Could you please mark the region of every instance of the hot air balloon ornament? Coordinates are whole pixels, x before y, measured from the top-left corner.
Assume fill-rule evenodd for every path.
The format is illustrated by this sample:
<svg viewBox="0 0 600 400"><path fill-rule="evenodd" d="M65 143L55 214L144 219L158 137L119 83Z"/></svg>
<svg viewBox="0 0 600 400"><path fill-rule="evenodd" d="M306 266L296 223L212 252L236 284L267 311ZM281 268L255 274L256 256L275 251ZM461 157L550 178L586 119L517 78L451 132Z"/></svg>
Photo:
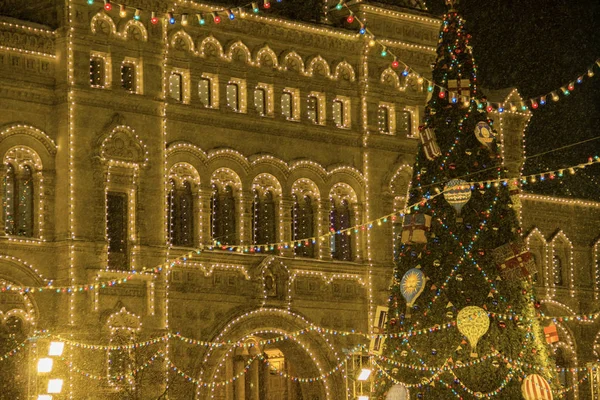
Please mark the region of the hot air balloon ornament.
<svg viewBox="0 0 600 400"><path fill-rule="evenodd" d="M471 196L471 186L466 181L458 179L454 179L449 181L446 185L444 189L444 197L447 202L456 210L457 214L457 222L461 222L460 212L464 205L470 200Z"/></svg>
<svg viewBox="0 0 600 400"><path fill-rule="evenodd" d="M409 400L410 398L409 390L404 383L397 383L392 386L389 390L387 394L385 399L388 400Z"/></svg>
<svg viewBox="0 0 600 400"><path fill-rule="evenodd" d="M405 318L410 319L411 315L410 311L416 300L424 290L426 278L421 270L417 268L412 268L405 273L401 281L400 286L401 293L407 302L406 307Z"/></svg>
<svg viewBox="0 0 600 400"><path fill-rule="evenodd" d="M468 340L471 346L471 357L478 357L476 350L476 347L479 340L488 331L490 324L489 316L485 310L476 306L467 306L460 310L457 316L457 328Z"/></svg>
<svg viewBox="0 0 600 400"><path fill-rule="evenodd" d="M497 133L492 129L488 123L484 121L481 121L476 124L474 129L474 133L478 141L487 147L491 149L491 145L495 139Z"/></svg>
<svg viewBox="0 0 600 400"><path fill-rule="evenodd" d="M543 377L537 374L531 374L526 376L522 383L521 388L522 394L525 400L553 400L553 396L550 385L548 383Z"/></svg>

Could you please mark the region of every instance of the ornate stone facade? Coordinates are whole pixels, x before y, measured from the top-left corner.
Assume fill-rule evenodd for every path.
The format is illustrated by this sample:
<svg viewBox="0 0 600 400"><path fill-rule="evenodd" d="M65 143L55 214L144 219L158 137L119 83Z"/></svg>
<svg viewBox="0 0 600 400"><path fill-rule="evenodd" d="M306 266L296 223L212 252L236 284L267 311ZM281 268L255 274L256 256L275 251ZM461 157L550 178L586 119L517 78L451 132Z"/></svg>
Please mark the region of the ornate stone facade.
<svg viewBox="0 0 600 400"><path fill-rule="evenodd" d="M40 328L78 343L118 346L133 340L143 344L125 351L67 344L64 362L55 369L74 398L157 398L166 392L171 399L348 399L347 383L337 368L345 368L346 353L366 338L355 335L334 335L315 328L368 332L375 320L375 306L386 305L391 273L396 224L379 219L403 208L415 152L418 126L426 99L426 89L414 74L404 77L352 30L280 20L250 13L216 25L209 20L210 7L189 2L143 1L127 2L141 9L141 21L120 17L117 8L105 13L100 2L56 2L58 29L37 25L48 2L17 19L0 17L0 157L21 149L35 156L33 237L0 236L0 277L4 286L39 287L51 284L71 289L0 295L0 321L21 317L27 335ZM600 294L598 227L600 204L524 194L521 215L528 242L539 264L537 284L545 313L564 316L596 311ZM418 13L393 11L359 3L353 12L369 19L371 29L413 69L426 75L435 53L439 20ZM567 367L582 368L596 360L598 322L562 319L558 324L561 356ZM192 246L171 246L168 201L171 180L177 188L189 183ZM234 239L245 251L229 251L228 246L207 250L214 242L213 192L230 187L235 215ZM253 221L254 193L272 193L278 246L249 251L256 225ZM507 160L522 160L522 133L529 115L508 112L498 120ZM337 261L329 236L331 207L346 204L351 226L376 221L353 230L345 245L346 261ZM296 241L295 246L312 246L311 255L295 253L292 208L299 197L311 199L315 241ZM175 10L179 22L150 24L150 11ZM40 339L37 348L22 359L32 365L45 351L46 341ZM30 368L30 390L40 392L45 378ZM383 103L393 124L382 128L378 112ZM568 395L588 399L589 385L585 382ZM252 344L246 347L204 345L201 341ZM132 274L133 270L161 267L157 273ZM205 27L196 23L199 12L208 18ZM568 384L586 374L567 373ZM117 376L146 364L136 375ZM189 14L189 25L181 26L181 13ZM290 104L282 102L284 92L290 94ZM317 377L314 382L289 379ZM124 210L116 223L112 214ZM120 246L110 242L119 234Z"/></svg>

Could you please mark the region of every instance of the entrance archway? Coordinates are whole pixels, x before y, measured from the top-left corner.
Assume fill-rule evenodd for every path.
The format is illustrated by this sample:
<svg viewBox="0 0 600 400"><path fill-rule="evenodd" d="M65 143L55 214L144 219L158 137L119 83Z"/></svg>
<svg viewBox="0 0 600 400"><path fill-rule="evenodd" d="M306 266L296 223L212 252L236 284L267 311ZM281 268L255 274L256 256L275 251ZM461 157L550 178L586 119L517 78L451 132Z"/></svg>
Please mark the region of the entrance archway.
<svg viewBox="0 0 600 400"><path fill-rule="evenodd" d="M209 350L203 360L199 380L208 386L199 385L196 392L196 399L239 400L334 400L342 399L345 392L341 366L343 359L328 338L310 328L312 324L302 316L287 310L271 308L262 308L245 314L230 321L212 341L227 342L232 346L225 346ZM230 382L226 384L213 385L213 382Z"/></svg>

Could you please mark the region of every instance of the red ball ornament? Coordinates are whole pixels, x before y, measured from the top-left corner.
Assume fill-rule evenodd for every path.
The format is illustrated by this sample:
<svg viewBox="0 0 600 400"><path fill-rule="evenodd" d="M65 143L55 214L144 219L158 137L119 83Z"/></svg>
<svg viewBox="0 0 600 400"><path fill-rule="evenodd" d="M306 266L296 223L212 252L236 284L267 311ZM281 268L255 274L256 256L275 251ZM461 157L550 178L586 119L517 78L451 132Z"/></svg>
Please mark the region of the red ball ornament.
<svg viewBox="0 0 600 400"><path fill-rule="evenodd" d="M490 105L489 104L486 108L487 112L491 112L493 111L493 107Z"/></svg>
<svg viewBox="0 0 600 400"><path fill-rule="evenodd" d="M500 321L499 323L498 321L498 326L503 329L506 328L506 323L504 321Z"/></svg>
<svg viewBox="0 0 600 400"><path fill-rule="evenodd" d="M538 301L537 300L534 304L534 307L537 309L541 308L541 303Z"/></svg>

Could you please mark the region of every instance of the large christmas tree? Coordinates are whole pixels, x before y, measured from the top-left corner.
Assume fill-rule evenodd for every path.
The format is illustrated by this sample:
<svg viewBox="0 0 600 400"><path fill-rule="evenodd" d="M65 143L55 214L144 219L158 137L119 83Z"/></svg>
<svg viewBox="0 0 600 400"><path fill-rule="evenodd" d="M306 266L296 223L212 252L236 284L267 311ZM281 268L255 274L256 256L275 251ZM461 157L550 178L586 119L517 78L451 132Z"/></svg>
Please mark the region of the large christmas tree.
<svg viewBox="0 0 600 400"><path fill-rule="evenodd" d="M535 373L551 383L555 380L540 322L536 318L536 310L531 281L532 263L520 240L522 234L511 193L515 188L505 173L492 121L486 113L491 110L477 88L477 71L463 20L450 1L441 27L433 79L421 134L421 144L414 167L401 241L397 249L394 282L391 289L386 339L383 356L377 361L380 367L376 391L382 398L391 385L401 383L410 389L410 398L446 399L453 398L478 398L496 395L503 399L520 399L522 379ZM532 383L543 392L543 383Z"/></svg>

